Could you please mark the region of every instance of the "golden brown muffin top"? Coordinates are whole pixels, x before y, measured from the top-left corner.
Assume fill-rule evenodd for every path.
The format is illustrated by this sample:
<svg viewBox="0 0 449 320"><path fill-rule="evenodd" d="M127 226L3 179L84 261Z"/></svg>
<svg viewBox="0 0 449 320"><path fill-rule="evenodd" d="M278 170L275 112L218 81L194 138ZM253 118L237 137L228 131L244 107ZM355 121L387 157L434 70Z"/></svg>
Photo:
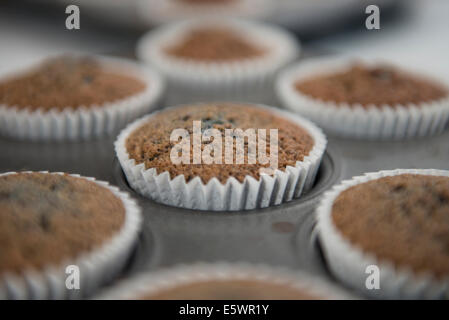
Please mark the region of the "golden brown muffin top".
<svg viewBox="0 0 449 320"><path fill-rule="evenodd" d="M259 280L211 280L207 281L200 281L187 284L183 284L170 288L165 289L152 294L144 295L139 299L150 300L316 300L320 298L315 295L304 290L298 289L286 284L272 282Z"/></svg>
<svg viewBox="0 0 449 320"><path fill-rule="evenodd" d="M396 176L386 177L360 184L343 191L337 198L333 205L332 212L333 221L338 230L353 244L383 260L388 260L397 266L410 268L416 272L427 272L439 277L449 276L449 177L408 174L403 174Z"/></svg>
<svg viewBox="0 0 449 320"><path fill-rule="evenodd" d="M83 106L88 107L99 106L132 96L141 92L146 88L146 84L141 80L125 74L120 74L113 70L109 70L103 66L96 60L90 57L81 57L62 56L48 59L35 69L0 82L0 104L33 110L39 109L44 111L57 110L61 111L66 108L77 109Z"/></svg>
<svg viewBox="0 0 449 320"><path fill-rule="evenodd" d="M288 166L295 166L297 161L302 161L309 153L314 145L314 139L306 130L298 125L267 110L243 104L219 103L218 104L183 106L162 111L149 118L145 123L131 133L126 142L126 148L130 158L135 159L138 164L144 163L146 169L155 168L158 174L168 170L172 179L183 173L187 182L198 176L205 184L214 177L224 184L228 178L233 177L242 183L248 174L256 179L260 179L260 169L270 167L270 163L262 164L257 157L255 165L248 162L248 144L245 144L244 159L244 164L237 164L236 157L236 143L233 144L233 152L234 156L232 164L225 164L225 142L222 143L222 163L202 164L193 164L193 138L190 139L190 164L174 164L170 157L171 151L176 143L170 141L170 136L173 130L179 128L187 129L191 137L193 132L193 121L201 120L201 129L203 133L207 129L214 128L219 130L223 136L226 129L234 129L239 128L243 130L254 128L256 133L258 129L266 129L266 155L270 156L270 129L278 129L278 168L283 171ZM202 141L201 146L203 150L209 141Z"/></svg>
<svg viewBox="0 0 449 320"><path fill-rule="evenodd" d="M62 263L68 259L73 259L98 247L118 232L124 223L125 211L122 201L109 190L90 181L65 175L38 173L19 173L0 177L0 275L6 272L10 272L18 274L31 268L40 270L48 266Z"/></svg>
<svg viewBox="0 0 449 320"><path fill-rule="evenodd" d="M441 99L448 96L448 90L440 84L405 72L391 66L381 65L373 67L361 64L353 64L348 70L329 74L313 76L300 80L295 83L295 89L304 94L323 101L338 103L336 104L345 103L352 105L359 104L365 107L372 105L379 107L383 105L393 106L402 105L406 107L410 104L416 104L425 103Z"/></svg>
<svg viewBox="0 0 449 320"><path fill-rule="evenodd" d="M207 62L230 62L238 60L256 58L266 54L266 49L260 47L236 32L230 29L223 27L211 27L204 28L197 27L186 34L179 43L170 46L165 49L166 53L174 57Z"/></svg>

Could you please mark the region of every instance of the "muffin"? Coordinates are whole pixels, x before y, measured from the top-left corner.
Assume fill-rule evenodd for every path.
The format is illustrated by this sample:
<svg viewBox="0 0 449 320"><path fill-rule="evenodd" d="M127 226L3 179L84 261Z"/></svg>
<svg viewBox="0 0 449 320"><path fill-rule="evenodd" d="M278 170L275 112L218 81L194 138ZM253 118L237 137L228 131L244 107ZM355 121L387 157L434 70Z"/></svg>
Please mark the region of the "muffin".
<svg viewBox="0 0 449 320"><path fill-rule="evenodd" d="M72 55L63 55L46 59L36 66L15 72L0 79L0 134L20 139L43 140L62 140L87 139L112 134L125 125L126 123L152 109L161 95L163 87L160 77L156 73L137 64L120 59L107 58L98 56Z"/></svg>
<svg viewBox="0 0 449 320"><path fill-rule="evenodd" d="M11 173L0 174L0 246L2 254L0 256L0 297L8 299L56 299L86 296L105 281L117 274L124 265L136 239L141 220L140 211L134 201L126 194L104 182L95 181L94 179L60 173L32 172ZM66 287L67 271L73 265L79 268L79 288L73 291Z"/></svg>
<svg viewBox="0 0 449 320"><path fill-rule="evenodd" d="M225 17L246 18L258 19L267 17L272 13L274 8L272 0L139 0L137 13L141 21L149 26L188 19L209 18L214 17L221 18Z"/></svg>
<svg viewBox="0 0 449 320"><path fill-rule="evenodd" d="M198 264L187 266L182 266L162 271L142 275L121 284L98 297L98 299L173 300L309 300L348 299L348 295L310 276L296 272L292 273L280 268L272 268L258 265L217 263L215 264Z"/></svg>
<svg viewBox="0 0 449 320"><path fill-rule="evenodd" d="M449 230L449 171L433 170L398 170L366 174L344 182L325 195L317 211L319 236L325 256L331 270L340 280L366 294L381 298L449 298L449 254L447 249ZM370 290L366 285L368 274L367 267L375 265L379 271L379 288Z"/></svg>
<svg viewBox="0 0 449 320"><path fill-rule="evenodd" d="M274 98L273 84L276 73L299 55L299 44L293 35L275 26L243 21L219 19L205 19L171 24L149 32L139 42L137 51L140 59L152 65L167 77L169 93L167 97L169 105L196 102L226 100L265 103L272 103Z"/></svg>
<svg viewBox="0 0 449 320"><path fill-rule="evenodd" d="M131 187L139 193L158 202L174 206L203 210L243 210L266 207L288 201L298 197L312 186L318 168L326 145L326 139L319 129L309 122L297 116L272 108L247 104L221 103L209 103L176 107L157 112L138 120L122 131L115 144L116 153Z"/></svg>
<svg viewBox="0 0 449 320"><path fill-rule="evenodd" d="M303 63L292 69L281 74L277 81L276 88L277 94L284 106L309 118L318 124L326 131L335 135L346 137L369 139L399 139L417 137L435 134L444 130L449 118L449 92L448 87L439 81L430 78L425 75L410 72L405 69L391 64L374 61L366 61L341 58L319 58Z"/></svg>

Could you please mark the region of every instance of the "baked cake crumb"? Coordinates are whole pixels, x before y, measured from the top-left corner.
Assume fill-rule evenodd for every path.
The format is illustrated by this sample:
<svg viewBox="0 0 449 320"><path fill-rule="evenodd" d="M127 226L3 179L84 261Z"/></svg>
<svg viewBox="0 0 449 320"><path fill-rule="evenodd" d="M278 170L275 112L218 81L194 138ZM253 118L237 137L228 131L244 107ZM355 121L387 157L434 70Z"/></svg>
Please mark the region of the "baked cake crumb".
<svg viewBox="0 0 449 320"><path fill-rule="evenodd" d="M348 104L351 106L358 104L364 107L371 106L381 107L385 105L393 107L400 105L407 107L411 104L418 105L422 103L426 103L448 97L448 90L443 85L405 72L391 66L383 65L379 65L373 67L361 64L353 64L348 70L340 72L319 75L297 81L294 85L299 92L317 99L327 102L334 102L338 105L344 103Z"/></svg>
<svg viewBox="0 0 449 320"><path fill-rule="evenodd" d="M449 177L408 174L396 175L398 176L385 177L354 186L342 192L335 201L332 208L332 217L335 225L345 238L364 251L375 255L378 259L392 262L394 265L409 268L416 272L427 272L441 278L449 275Z"/></svg>
<svg viewBox="0 0 449 320"><path fill-rule="evenodd" d="M75 109L82 107L96 107L132 96L141 92L146 88L146 84L140 79L105 68L94 58L87 56L83 57L59 56L45 61L38 67L30 71L7 79L0 82L0 104L23 109L48 111L52 110Z"/></svg>
<svg viewBox="0 0 449 320"><path fill-rule="evenodd" d="M126 142L126 148L130 158L135 159L137 164L144 163L146 169L155 168L159 174L165 171L169 172L172 179L179 175L183 174L187 182L198 176L205 183L215 177L224 184L228 178L233 177L242 183L248 174L258 180L260 176L260 169L269 167L270 163L262 164L258 161L254 164L248 164L248 146L245 144L244 164L225 164L225 152L222 152L222 164L193 164L193 160L188 164L173 164L170 157L171 150L175 144L169 140L173 130L179 128L186 129L191 135L193 121L201 121L203 131L210 128L216 128L223 133L225 129L233 129L238 128L245 130L250 128L259 129L267 129L266 146L266 155L270 155L270 146L269 129L278 129L278 170L284 170L288 166L294 167L297 161L301 161L307 156L314 146L314 139L306 130L298 125L267 110L243 104L219 103L220 104L198 105L186 106L164 110L149 118L147 122L132 132ZM190 158L193 159L193 144L191 140ZM202 149L206 145L207 141L202 141ZM234 160L235 156L235 142L234 144Z"/></svg>
<svg viewBox="0 0 449 320"><path fill-rule="evenodd" d="M25 270L31 269L40 270L47 266L59 264L69 259L73 259L98 247L119 231L124 223L125 209L121 199L115 196L111 191L92 182L87 180L66 175L39 173L20 173L0 176L0 276L6 272L19 274Z"/></svg>
<svg viewBox="0 0 449 320"><path fill-rule="evenodd" d="M255 58L262 56L266 53L266 49L261 48L234 31L223 27L212 27L208 28L197 28L190 31L185 35L184 39L177 44L165 48L166 54L179 58L189 59L208 62L219 61L231 61Z"/></svg>

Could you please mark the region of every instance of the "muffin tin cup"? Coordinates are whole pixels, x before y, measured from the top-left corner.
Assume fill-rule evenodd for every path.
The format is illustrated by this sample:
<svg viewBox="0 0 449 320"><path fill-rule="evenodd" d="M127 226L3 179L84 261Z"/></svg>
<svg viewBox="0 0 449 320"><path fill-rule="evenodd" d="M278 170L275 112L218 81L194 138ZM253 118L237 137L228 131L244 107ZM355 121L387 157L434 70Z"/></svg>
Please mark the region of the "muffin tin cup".
<svg viewBox="0 0 449 320"><path fill-rule="evenodd" d="M320 204L316 209L317 221L317 229L319 238L327 264L333 274L345 284L370 297L384 299L436 299L449 297L449 277L442 279L437 279L430 274L424 273L415 273L410 268L394 266L392 262L385 260L380 260L373 254L365 251L345 238L335 225L332 219L332 206L337 197L345 190L353 186L384 177L405 174L417 174L449 177L449 171L430 169L395 169L397 170L382 171L370 173L347 180L325 193ZM370 274L365 272L367 267L373 265L378 266L380 273L380 289L367 289L365 282Z"/></svg>
<svg viewBox="0 0 449 320"><path fill-rule="evenodd" d="M289 287L317 297L319 299L329 299L333 300L352 299L350 295L315 277L302 272L292 271L285 268L258 264L254 264L239 262L234 263L220 262L213 263L199 263L187 265L180 265L161 271L151 272L137 276L129 280L123 282L94 298L98 300L121 300L138 299L143 296L157 294L165 290L198 282L213 281L237 281L241 280L258 281L262 281L281 285L285 285Z"/></svg>
<svg viewBox="0 0 449 320"><path fill-rule="evenodd" d="M141 21L148 25L152 25L188 19L193 19L212 16L221 17L225 16L234 17L258 19L268 17L274 11L273 0L239 0L221 4L217 3L211 4L192 4L186 3L176 0L137 0L137 13Z"/></svg>
<svg viewBox="0 0 449 320"><path fill-rule="evenodd" d="M132 96L99 106L84 106L77 109L73 109L68 107L62 110L32 110L28 108L19 108L15 106L0 105L0 135L22 140L35 140L39 141L60 140L85 140L97 138L103 136L111 136L126 125L130 121L146 113L155 108L164 90L164 83L161 77L151 69L124 59L89 55L109 69L136 77L146 83L146 87L143 91ZM20 72L16 72L3 78L3 81L21 74L27 73L31 69L27 68ZM73 56L84 56L79 53Z"/></svg>
<svg viewBox="0 0 449 320"><path fill-rule="evenodd" d="M449 95L442 99L427 103L394 106L384 105L380 108L372 105L365 108L360 105L351 105L344 103L338 104L321 100L299 92L294 86L295 82L317 75L338 72L348 69L356 59L337 57L339 58L318 58L303 62L289 70L282 73L276 81L276 92L279 99L286 108L296 112L310 119L319 125L328 133L338 136L362 139L377 140L396 140L433 135L442 132L445 128L449 119ZM375 65L380 61L370 60L362 60L364 64ZM422 79L425 75L417 75Z"/></svg>
<svg viewBox="0 0 449 320"><path fill-rule="evenodd" d="M240 101L263 103L272 103L274 95L273 86L275 77L280 70L299 56L300 46L295 37L289 33L277 27L258 23L231 19L204 19L195 21L186 21L162 27L145 35L138 43L137 52L139 58L153 66L166 76L168 85L167 104L172 105L184 103L199 102L215 100ZM221 26L234 30L259 46L267 47L269 52L260 57L229 62L200 62L190 59L176 58L165 53L165 48L176 43L193 27Z"/></svg>
<svg viewBox="0 0 449 320"><path fill-rule="evenodd" d="M71 299L82 298L90 295L99 287L114 278L124 267L131 253L140 231L142 222L141 211L136 202L126 193L122 192L116 187L112 186L105 182L77 175L69 175L73 177L82 178L94 182L100 186L109 189L116 197L120 198L125 208L125 219L122 228L111 238L91 251L74 258L70 258L59 264L49 265L41 270L30 269L26 270L20 275L9 273L0 277L0 299ZM79 267L80 289L67 289L66 284L69 274L66 273L66 267L72 265ZM15 174L17 172L9 172L0 175L1 176ZM50 173L54 174L64 174L62 173ZM49 173L45 171L41 173Z"/></svg>
<svg viewBox="0 0 449 320"><path fill-rule="evenodd" d="M217 178L213 178L205 185L198 176L187 183L183 174L179 175L172 179L167 170L158 174L155 168L146 169L144 163L136 164L135 160L131 158L126 149L126 142L129 135L141 126L158 112L151 114L135 121L122 131L115 143L115 151L128 182L133 189L140 194L157 202L172 206L199 210L222 211L235 211L269 207L297 198L312 187L318 169L327 144L326 138L320 129L309 121L294 114L270 107L259 105L255 105L297 124L306 130L313 138L315 143L309 154L301 161L297 161L295 167L289 166L283 171L277 169L273 175L261 175L259 180L247 175L242 183L231 176L223 185Z"/></svg>

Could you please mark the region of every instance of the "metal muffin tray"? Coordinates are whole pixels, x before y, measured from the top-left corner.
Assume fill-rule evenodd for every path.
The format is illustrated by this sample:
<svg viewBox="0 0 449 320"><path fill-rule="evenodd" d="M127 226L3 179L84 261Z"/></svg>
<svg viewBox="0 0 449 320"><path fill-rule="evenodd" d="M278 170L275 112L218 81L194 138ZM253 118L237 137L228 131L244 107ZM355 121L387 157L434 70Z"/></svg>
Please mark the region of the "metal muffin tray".
<svg viewBox="0 0 449 320"><path fill-rule="evenodd" d="M130 193L139 203L143 210L144 226L137 245L130 261L120 278L128 278L141 271L164 268L181 263L229 261L234 262L240 261L288 267L295 270L300 269L314 274L339 286L327 269L319 247L314 230L314 210L324 192L340 181L363 173L386 169L407 168L426 168L449 169L449 130L440 135L413 140L377 142L344 139L328 136L328 147L323 159L314 187L299 199L281 205L258 210L238 212L209 212L176 208L156 203L139 195L130 188L115 156L113 144L115 137L106 138L92 141L72 142L24 142L0 137L0 172L29 170L76 173L107 181Z"/></svg>

